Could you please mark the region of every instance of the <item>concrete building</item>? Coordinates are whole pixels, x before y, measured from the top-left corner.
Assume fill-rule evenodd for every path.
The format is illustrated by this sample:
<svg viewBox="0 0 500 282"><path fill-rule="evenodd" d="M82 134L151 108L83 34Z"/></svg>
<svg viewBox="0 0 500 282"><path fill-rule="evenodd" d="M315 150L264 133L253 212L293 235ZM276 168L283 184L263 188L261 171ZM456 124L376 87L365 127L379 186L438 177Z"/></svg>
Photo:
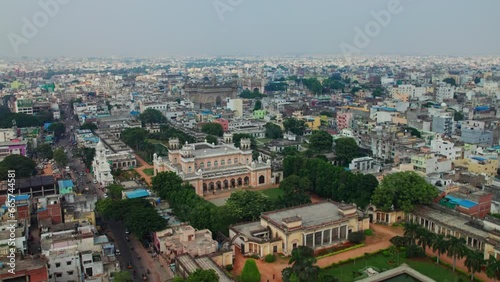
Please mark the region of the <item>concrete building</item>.
<svg viewBox="0 0 500 282"><path fill-rule="evenodd" d="M441 86L437 86L435 90L436 101L440 103L444 102L445 100L449 100L453 99L455 92L455 87L447 85L439 85Z"/></svg>
<svg viewBox="0 0 500 282"><path fill-rule="evenodd" d="M233 116L236 118L241 118L243 115L243 99L228 99L227 106L227 108L233 111L234 111L235 115Z"/></svg>
<svg viewBox="0 0 500 282"><path fill-rule="evenodd" d="M23 156L26 156L28 141L24 140L15 139L10 141L0 142L0 161L1 161L6 157L10 155L15 154Z"/></svg>
<svg viewBox="0 0 500 282"><path fill-rule="evenodd" d="M493 132L485 129L485 122L481 121L472 120L468 120L461 123L461 138L464 143L473 144L485 144L491 146L493 143Z"/></svg>
<svg viewBox="0 0 500 282"><path fill-rule="evenodd" d="M343 129L350 128L353 114L350 112L344 112L342 113L337 113L336 120L337 130L340 131Z"/></svg>
<svg viewBox="0 0 500 282"><path fill-rule="evenodd" d="M173 139L169 140L169 148L168 157L165 159L154 154L154 172L156 176L159 172L170 171L176 172L184 181L189 183L194 186L198 195L202 196L215 190L232 189L238 187L248 186L257 187L272 184L271 169L271 161L263 162L261 157L256 161L252 161L252 156L251 143L250 139L241 139L240 144L240 148L236 148L232 143L231 137L229 137L228 144L216 145L210 144L206 142L190 144L186 143L182 148L178 139Z"/></svg>
<svg viewBox="0 0 500 282"><path fill-rule="evenodd" d="M22 113L30 115L33 115L34 111L33 110L33 104L32 100L22 99L17 99L15 103L14 113Z"/></svg>
<svg viewBox="0 0 500 282"><path fill-rule="evenodd" d="M432 130L433 132L443 134L447 136L451 136L453 132L453 117L451 113L447 113L445 114L438 115L432 117Z"/></svg>
<svg viewBox="0 0 500 282"><path fill-rule="evenodd" d="M256 255L263 257L268 254L281 253L288 255L299 246L306 246L316 249L321 249L336 245L346 241L349 233L369 228L369 218L359 218L357 210L355 206L346 204L338 204L328 201L262 213L259 221L234 225L230 227L230 238L236 248L240 249L244 255Z"/></svg>
<svg viewBox="0 0 500 282"><path fill-rule="evenodd" d="M453 162L445 156L441 155L437 155L433 153L420 153L422 154L415 155L411 157L411 163L415 171L420 172L426 175L429 174L434 173L447 172L452 170L452 166Z"/></svg>
<svg viewBox="0 0 500 282"><path fill-rule="evenodd" d="M457 167L465 167L469 172L482 175L486 175L491 177L497 175L497 171L499 163L498 159L490 159L478 156L472 156L466 158L454 161L454 165Z"/></svg>
<svg viewBox="0 0 500 282"><path fill-rule="evenodd" d="M201 230L197 230L187 224L180 224L182 225L173 226L162 231L156 232L154 236L154 246L158 252L163 254L174 260L176 256L187 253L194 257L206 255L217 252L218 250L218 245L217 241L213 240L211 231L207 229Z"/></svg>
<svg viewBox="0 0 500 282"><path fill-rule="evenodd" d="M107 158L106 154L106 150L101 140L96 147L96 153L93 161L92 162L92 172L95 178L101 185L106 186L112 184L114 180L111 171L111 166Z"/></svg>
<svg viewBox="0 0 500 282"><path fill-rule="evenodd" d="M456 147L454 142L442 139L438 137L438 138L431 140L431 151L440 155L444 155L445 156L449 159L451 160L455 160L461 158L462 152L461 153L462 148L460 147Z"/></svg>
<svg viewBox="0 0 500 282"><path fill-rule="evenodd" d="M369 157L359 157L361 158L357 158L353 159L349 165L349 169L358 171L363 172L371 171L375 169L375 161L373 158Z"/></svg>

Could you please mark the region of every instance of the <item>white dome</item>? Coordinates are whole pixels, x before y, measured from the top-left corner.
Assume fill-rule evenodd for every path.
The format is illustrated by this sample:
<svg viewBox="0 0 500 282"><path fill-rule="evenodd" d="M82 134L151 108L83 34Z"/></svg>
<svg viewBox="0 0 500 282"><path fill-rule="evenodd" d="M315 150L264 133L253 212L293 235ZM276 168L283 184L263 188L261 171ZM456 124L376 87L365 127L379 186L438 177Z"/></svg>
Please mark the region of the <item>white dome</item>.
<svg viewBox="0 0 500 282"><path fill-rule="evenodd" d="M442 104L441 102L441 107L447 107L447 104L443 102Z"/></svg>

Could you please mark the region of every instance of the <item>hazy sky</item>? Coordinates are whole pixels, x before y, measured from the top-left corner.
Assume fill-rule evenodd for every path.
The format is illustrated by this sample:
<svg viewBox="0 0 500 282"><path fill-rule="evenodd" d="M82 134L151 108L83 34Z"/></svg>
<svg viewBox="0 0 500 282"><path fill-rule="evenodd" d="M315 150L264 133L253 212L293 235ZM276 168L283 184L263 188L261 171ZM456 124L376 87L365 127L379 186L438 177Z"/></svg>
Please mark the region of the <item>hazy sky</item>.
<svg viewBox="0 0 500 282"><path fill-rule="evenodd" d="M40 2L69 2L59 6L59 10L43 24L45 13L38 0L0 0L0 56L139 56L143 57L181 55L257 55L342 54L340 46L342 42L358 48L363 54L483 55L500 55L500 0L274 0L67 0L40 0ZM399 14L393 14L388 24L379 30L372 24L374 32L368 44L358 45L354 42L356 26L362 30L374 19L372 11L387 10L387 4L394 1L400 3ZM33 33L28 27L23 18L33 23L34 14L37 18L39 29Z"/></svg>

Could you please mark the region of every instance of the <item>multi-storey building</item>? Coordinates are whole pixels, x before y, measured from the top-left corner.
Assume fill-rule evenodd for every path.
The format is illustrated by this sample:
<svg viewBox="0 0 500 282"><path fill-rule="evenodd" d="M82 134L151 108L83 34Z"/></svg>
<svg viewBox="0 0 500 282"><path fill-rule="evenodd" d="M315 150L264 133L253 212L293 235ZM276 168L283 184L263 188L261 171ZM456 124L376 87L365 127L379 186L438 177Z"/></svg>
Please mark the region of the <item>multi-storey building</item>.
<svg viewBox="0 0 500 282"><path fill-rule="evenodd" d="M17 99L15 103L15 106L14 111L17 113L22 113L30 115L33 115L34 111L33 110L33 103L31 100L23 99Z"/></svg>
<svg viewBox="0 0 500 282"><path fill-rule="evenodd" d="M337 113L336 118L336 120L337 130L340 131L343 129L350 128L351 126L352 117L352 113L350 112L344 112L340 113Z"/></svg>
<svg viewBox="0 0 500 282"><path fill-rule="evenodd" d="M493 143L493 132L485 129L485 122L481 121L472 120L468 120L461 123L461 138L464 143L473 144L485 144L491 146Z"/></svg>
<svg viewBox="0 0 500 282"><path fill-rule="evenodd" d="M452 161L445 156L441 155L437 155L433 153L423 153L421 154L415 155L411 157L411 162L415 171L421 172L427 175L427 174L445 172L452 170Z"/></svg>
<svg viewBox="0 0 500 282"><path fill-rule="evenodd" d="M190 144L187 143L181 147L178 139L173 139L169 140L169 147L168 158L164 158L154 155L154 171L156 176L159 172L170 171L176 172L184 181L189 183L194 186L197 194L200 195L217 190L228 189L245 186L257 187L272 184L271 169L271 161L263 162L261 157L256 161L252 160L251 140L244 138L240 140L240 149L230 144L233 141L231 135L226 135L226 144L218 145L210 144L206 142Z"/></svg>
<svg viewBox="0 0 500 282"><path fill-rule="evenodd" d="M453 132L453 117L451 113L445 113L440 115L434 116L432 118L432 130L433 132L443 134L447 136L451 136Z"/></svg>
<svg viewBox="0 0 500 282"><path fill-rule="evenodd" d="M499 163L498 159L490 159L478 156L472 156L470 157L454 161L454 165L458 167L466 167L469 172L482 175L483 174L489 176L493 176L497 175L497 171Z"/></svg>
<svg viewBox="0 0 500 282"><path fill-rule="evenodd" d="M436 139L431 140L431 151L440 155L445 155L448 159L453 160L458 159L462 157L461 147L457 147L454 142L446 140L440 138L436 138Z"/></svg>

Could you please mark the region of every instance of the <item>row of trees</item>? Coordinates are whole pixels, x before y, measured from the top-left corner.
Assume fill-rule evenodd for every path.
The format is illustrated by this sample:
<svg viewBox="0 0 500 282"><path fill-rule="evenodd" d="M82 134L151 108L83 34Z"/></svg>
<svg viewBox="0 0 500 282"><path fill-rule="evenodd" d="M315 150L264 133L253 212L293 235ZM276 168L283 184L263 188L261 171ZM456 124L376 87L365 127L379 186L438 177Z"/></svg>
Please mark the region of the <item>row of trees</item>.
<svg viewBox="0 0 500 282"><path fill-rule="evenodd" d="M469 249L464 238L459 238L452 236L446 236L442 234L436 234L416 223L408 222L404 226L404 236L409 239L410 244L419 246L423 249L430 248L437 253L437 263L439 264L441 254L446 254L453 259L453 272L456 268L456 261L465 257L465 265L471 275L471 280L474 280L475 273L480 272L484 266L486 269L487 277L496 279L500 278L500 261L497 261L494 256L490 256L489 260L485 261L483 253L478 251Z"/></svg>
<svg viewBox="0 0 500 282"><path fill-rule="evenodd" d="M20 113L14 113L10 112L8 108L0 108L0 128L9 128L13 126L12 121L15 120L16 124L19 128L24 127L38 127L43 125L44 123L53 121L53 114L49 112L41 112L36 115L31 115Z"/></svg>
<svg viewBox="0 0 500 282"><path fill-rule="evenodd" d="M96 204L96 209L104 218L119 221L123 221L129 230L139 238L143 239L150 232L163 230L167 227L167 223L165 219L159 215L155 208L145 199L134 199L118 200L115 194L115 198L99 199Z"/></svg>
<svg viewBox="0 0 500 282"><path fill-rule="evenodd" d="M322 197L331 199L337 201L344 201L350 203L355 203L361 207L367 206L370 202L373 193L378 184L378 180L371 174L365 174L353 173L341 167L335 166L320 158L309 158L298 155L296 156L290 156L286 157L283 164L283 168L285 179L282 183L285 182L284 189L291 189L285 187L288 185L287 180L294 183L302 183L302 185L291 185L298 188L289 196L293 199L298 197L294 195L305 195L308 191L313 192ZM304 182L306 178L309 182ZM289 204L293 204L292 199ZM290 178L295 175L296 177Z"/></svg>

